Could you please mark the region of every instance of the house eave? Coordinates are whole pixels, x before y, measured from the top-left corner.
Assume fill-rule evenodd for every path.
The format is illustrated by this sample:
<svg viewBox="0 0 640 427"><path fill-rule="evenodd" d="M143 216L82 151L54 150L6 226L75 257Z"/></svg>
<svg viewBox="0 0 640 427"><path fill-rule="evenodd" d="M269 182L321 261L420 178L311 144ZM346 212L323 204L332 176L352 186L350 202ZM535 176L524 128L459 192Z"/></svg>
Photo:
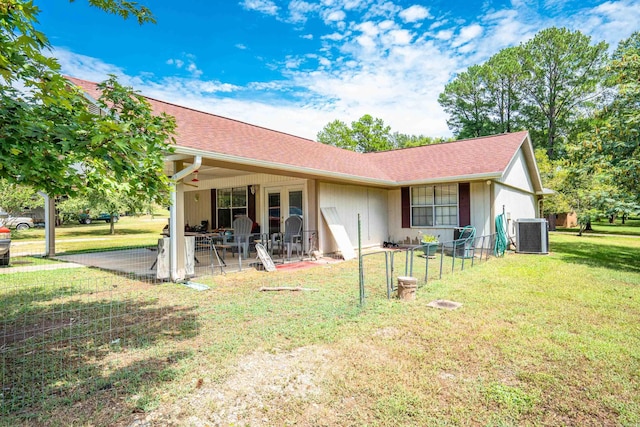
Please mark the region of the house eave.
<svg viewBox="0 0 640 427"><path fill-rule="evenodd" d="M395 186L401 187L430 184L436 184L450 182L454 182L477 181L498 179L502 177L502 172L491 172L487 173L477 174L451 176L440 177L436 178L396 182Z"/></svg>
<svg viewBox="0 0 640 427"><path fill-rule="evenodd" d="M365 184L380 187L396 186L396 182L388 180L365 177L343 173L326 171L324 170L274 162L266 161L243 157L211 152L187 147L176 147L174 154L193 156L201 156L204 158L225 163L229 163L244 167L278 171L298 175L306 175L311 178L347 182L355 184Z"/></svg>
<svg viewBox="0 0 640 427"><path fill-rule="evenodd" d="M542 191L538 191L534 194L541 196L547 196L552 195L556 193L554 190L546 188L543 188Z"/></svg>

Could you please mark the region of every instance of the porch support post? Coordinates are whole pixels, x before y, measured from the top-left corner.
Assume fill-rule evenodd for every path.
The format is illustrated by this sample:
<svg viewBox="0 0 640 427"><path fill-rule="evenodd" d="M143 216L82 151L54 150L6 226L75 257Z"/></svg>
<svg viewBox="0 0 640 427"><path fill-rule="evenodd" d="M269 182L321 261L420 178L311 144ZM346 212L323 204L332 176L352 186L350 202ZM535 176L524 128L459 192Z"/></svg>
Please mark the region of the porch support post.
<svg viewBox="0 0 640 427"><path fill-rule="evenodd" d="M184 225L184 186L182 179L200 167L202 160L201 156L195 156L193 163L189 166L183 169L183 161L174 161L174 174L171 178L172 184L169 228L170 236L170 265L171 269L170 273L172 281L176 282L184 280L186 276L185 265L185 248Z"/></svg>
<svg viewBox="0 0 640 427"><path fill-rule="evenodd" d="M45 250L43 255L46 257L54 257L55 255L55 198L48 197L50 196L42 192L38 193L44 198L45 222Z"/></svg>
<svg viewBox="0 0 640 427"><path fill-rule="evenodd" d="M174 184L172 195L172 203L170 213L170 255L171 279L174 283L185 279L184 234L184 185L180 182Z"/></svg>

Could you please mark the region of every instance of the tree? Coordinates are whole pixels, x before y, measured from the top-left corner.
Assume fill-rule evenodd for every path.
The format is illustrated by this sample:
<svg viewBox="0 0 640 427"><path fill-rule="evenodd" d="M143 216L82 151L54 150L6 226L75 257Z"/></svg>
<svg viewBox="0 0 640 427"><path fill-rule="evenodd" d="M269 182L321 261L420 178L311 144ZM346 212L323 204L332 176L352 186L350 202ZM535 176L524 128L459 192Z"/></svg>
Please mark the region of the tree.
<svg viewBox="0 0 640 427"><path fill-rule="evenodd" d="M325 125L325 126L317 135L317 140L324 144L355 151L356 147L355 141L351 138L351 130L347 124L337 119Z"/></svg>
<svg viewBox="0 0 640 427"><path fill-rule="evenodd" d="M510 47L502 50L490 58L482 67L482 74L486 82L487 97L491 100L489 106L492 123L491 127L495 133L506 133L522 129L519 123L521 114L520 107L520 87L522 79L522 67L518 60L520 53L520 49L516 47Z"/></svg>
<svg viewBox="0 0 640 427"><path fill-rule="evenodd" d="M368 114L364 114L358 121L352 122L351 137L354 141L356 145L356 151L365 153L369 152L386 151L395 148L392 142L390 127L385 125L382 119L374 118Z"/></svg>
<svg viewBox="0 0 640 427"><path fill-rule="evenodd" d="M116 183L128 182L128 196L148 197L156 201L166 201L169 188L168 181L163 172L163 154L171 150L170 145L176 122L169 116L153 116L151 108L144 98L119 84L113 76L100 86L102 93L98 103L106 114L94 114L89 111L88 100L60 74L58 62L42 53L50 48L47 38L34 27L38 10L30 0L5 0L0 5L0 177L12 183L31 186L52 195L76 194L86 188L101 190ZM124 17L135 16L139 22L154 22L148 10L126 0L90 0L90 4L112 13L118 13Z"/></svg>
<svg viewBox="0 0 640 427"><path fill-rule="evenodd" d="M457 137L474 137L519 130L527 126L536 145L543 140L550 158L562 157L562 148L558 138L568 136L579 122L579 118L587 116L597 99L606 59L607 43L601 42L591 46L591 39L578 31L572 32L565 29L549 28L538 33L534 38L519 46L503 49L483 64L471 66L447 85L439 97L439 103L449 115L448 125Z"/></svg>
<svg viewBox="0 0 640 427"><path fill-rule="evenodd" d="M621 42L614 53L608 71L608 83L615 88L615 94L611 102L595 116L593 129L584 136L582 147L586 153L585 159L592 166L608 170L614 177L616 184L624 190L634 202L640 203L640 32L636 32L629 38Z"/></svg>
<svg viewBox="0 0 640 427"><path fill-rule="evenodd" d="M43 206L43 198L32 188L27 186L23 186L11 183L4 179L0 179L0 210L4 209L8 213L14 215L19 215L25 207L34 208Z"/></svg>
<svg viewBox="0 0 640 427"><path fill-rule="evenodd" d="M578 31L572 32L564 28L550 28L541 31L533 38L521 46L521 55L520 60L523 73L522 88L522 97L529 126L535 140L545 139L548 156L552 159L557 157L562 148L559 144L559 137L568 134L575 119L588 113L589 103L595 100L603 76L603 72L607 57L607 44L603 41L592 46L591 38Z"/></svg>
<svg viewBox="0 0 640 427"><path fill-rule="evenodd" d="M385 125L382 119L374 118L370 114L365 114L357 121L353 121L350 128L344 122L337 120L329 123L318 133L317 137L318 141L330 145L355 151L364 153L369 152L390 150L396 148L391 133L390 127Z"/></svg>
<svg viewBox="0 0 640 427"><path fill-rule="evenodd" d="M446 123L458 138L478 137L492 133L493 127L489 118L491 105L490 101L487 96L486 82L483 67L478 65L470 66L467 71L461 73L452 81L445 86L444 92L439 95L438 102L450 116Z"/></svg>
<svg viewBox="0 0 640 427"><path fill-rule="evenodd" d="M437 144L454 140L454 138L435 137L431 137L422 135L411 135L394 132L391 136L393 142L393 146L400 148L406 148Z"/></svg>

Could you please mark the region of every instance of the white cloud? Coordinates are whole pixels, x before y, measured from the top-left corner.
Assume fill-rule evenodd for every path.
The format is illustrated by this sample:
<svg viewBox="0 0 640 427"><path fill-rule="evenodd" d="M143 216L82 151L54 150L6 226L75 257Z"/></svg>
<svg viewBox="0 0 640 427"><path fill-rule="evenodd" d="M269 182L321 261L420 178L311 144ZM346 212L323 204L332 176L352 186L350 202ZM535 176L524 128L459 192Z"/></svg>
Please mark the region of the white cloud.
<svg viewBox="0 0 640 427"><path fill-rule="evenodd" d="M247 46L241 43L239 43L235 45L235 47L241 50L246 50L247 48Z"/></svg>
<svg viewBox="0 0 640 427"><path fill-rule="evenodd" d="M303 23L307 21L309 15L319 9L319 5L300 0L294 0L289 3L289 21L295 23Z"/></svg>
<svg viewBox="0 0 640 427"><path fill-rule="evenodd" d="M366 20L379 17L384 18L391 18L395 16L402 8L391 1L385 1L381 0L370 5L367 11L362 18Z"/></svg>
<svg viewBox="0 0 640 427"><path fill-rule="evenodd" d="M586 10L576 18L583 20L582 31L593 36L596 41L605 40L615 48L620 40L628 38L632 32L639 30L640 14L640 3L636 0L624 0L620 1L607 1L591 9Z"/></svg>
<svg viewBox="0 0 640 427"><path fill-rule="evenodd" d="M192 54L187 53L183 53L184 61L183 59L171 58L166 61L166 64L170 65L174 65L178 69L183 69L188 71L192 76L196 77L200 77L203 73L197 66L195 62L196 57Z"/></svg>
<svg viewBox="0 0 640 427"><path fill-rule="evenodd" d="M450 40L453 36L453 31L449 29L445 30L442 30L438 31L435 35L436 38L442 40Z"/></svg>
<svg viewBox="0 0 640 427"><path fill-rule="evenodd" d="M367 2L366 0L343 0L343 2L342 7L346 10L353 10L360 9L366 6Z"/></svg>
<svg viewBox="0 0 640 427"><path fill-rule="evenodd" d="M335 22L339 22L344 21L346 17L346 13L344 11L340 10L329 10L324 13L323 16L325 23L329 24Z"/></svg>
<svg viewBox="0 0 640 427"><path fill-rule="evenodd" d="M390 44L402 45L408 45L411 41L413 37L409 31L402 29L397 30L393 30L388 33L386 38Z"/></svg>
<svg viewBox="0 0 640 427"><path fill-rule="evenodd" d="M323 39L337 41L344 39L345 35L340 33L334 32L335 33L328 34L321 37Z"/></svg>
<svg viewBox="0 0 640 427"><path fill-rule="evenodd" d="M110 74L123 77L126 75L122 68L112 64L108 64L96 58L84 55L74 53L66 49L60 48L55 48L52 52L53 56L57 58L62 68L62 72L67 75L84 79L96 82L106 80Z"/></svg>
<svg viewBox="0 0 640 427"><path fill-rule="evenodd" d="M477 24L471 24L473 25L466 26L461 28L458 36L452 44L452 47L457 47L467 43L480 36L484 31L483 27Z"/></svg>
<svg viewBox="0 0 640 427"><path fill-rule="evenodd" d="M377 24L376 26L376 23L372 21L366 21L356 26L355 29L361 32L365 35L372 38L377 37L379 33L379 28Z"/></svg>
<svg viewBox="0 0 640 427"><path fill-rule="evenodd" d="M254 10L265 14L274 16L277 15L278 10L278 6L274 2L270 0L245 0L240 3L245 9L250 10Z"/></svg>
<svg viewBox="0 0 640 427"><path fill-rule="evenodd" d="M185 62L179 59L169 59L165 62L169 65L175 65L177 69L178 68L182 68Z"/></svg>
<svg viewBox="0 0 640 427"><path fill-rule="evenodd" d="M408 8L401 11L399 15L403 20L404 22L411 23L423 20L430 17L429 9L419 5L413 5Z"/></svg>

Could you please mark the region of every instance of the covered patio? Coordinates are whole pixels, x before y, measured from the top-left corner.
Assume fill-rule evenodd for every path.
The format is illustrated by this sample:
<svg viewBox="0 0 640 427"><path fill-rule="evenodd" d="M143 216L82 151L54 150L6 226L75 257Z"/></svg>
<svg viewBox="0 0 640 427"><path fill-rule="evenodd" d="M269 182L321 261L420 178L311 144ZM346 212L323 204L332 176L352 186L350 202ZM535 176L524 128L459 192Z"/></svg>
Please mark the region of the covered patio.
<svg viewBox="0 0 640 427"><path fill-rule="evenodd" d="M150 281L163 280L158 278L158 247L146 247L144 248L131 248L99 251L65 255L57 255L54 259L70 263L91 267ZM249 258L244 258L240 254L225 250L219 249L216 254L213 249L203 245L196 245L193 255L193 262L186 262L194 267L185 275L185 279L230 273L248 270L263 270L264 266L254 251L249 252ZM272 258L277 270L292 270L337 261L331 258L319 259L312 259L306 255L295 256L287 259L286 254L280 255L276 253Z"/></svg>

